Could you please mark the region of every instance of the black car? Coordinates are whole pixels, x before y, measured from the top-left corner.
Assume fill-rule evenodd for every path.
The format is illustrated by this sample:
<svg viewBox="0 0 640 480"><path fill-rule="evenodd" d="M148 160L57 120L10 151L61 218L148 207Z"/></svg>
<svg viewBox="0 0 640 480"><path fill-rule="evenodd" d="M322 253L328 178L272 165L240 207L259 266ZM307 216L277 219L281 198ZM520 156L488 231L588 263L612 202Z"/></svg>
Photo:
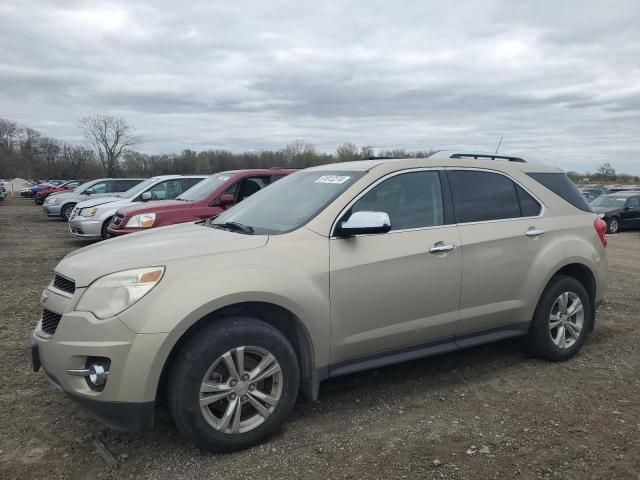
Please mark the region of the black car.
<svg viewBox="0 0 640 480"><path fill-rule="evenodd" d="M602 214L608 228L608 233L616 233L622 228L636 228L640 227L640 192L619 192L600 196L591 202L591 207L595 213Z"/></svg>

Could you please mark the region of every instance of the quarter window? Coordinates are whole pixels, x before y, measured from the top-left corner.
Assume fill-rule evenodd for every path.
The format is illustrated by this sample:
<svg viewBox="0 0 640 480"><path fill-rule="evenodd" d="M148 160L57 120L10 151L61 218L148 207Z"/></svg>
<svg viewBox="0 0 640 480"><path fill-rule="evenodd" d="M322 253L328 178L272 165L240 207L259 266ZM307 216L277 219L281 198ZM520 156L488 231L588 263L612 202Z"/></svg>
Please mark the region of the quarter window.
<svg viewBox="0 0 640 480"><path fill-rule="evenodd" d="M452 170L448 172L453 198L456 223L464 223L513 218L521 217L520 203L515 183L504 175L488 172L478 171ZM525 204L529 204L525 196ZM527 206L528 212L532 206Z"/></svg>
<svg viewBox="0 0 640 480"><path fill-rule="evenodd" d="M541 209L541 205L529 194L521 187L519 185L515 184L519 202L520 204L521 216L526 217L539 216Z"/></svg>
<svg viewBox="0 0 640 480"><path fill-rule="evenodd" d="M359 211L375 211L386 212L391 219L391 231L407 229L430 227L444 224L443 201L439 173L435 171L419 171L396 175L384 181L369 191L352 206L351 213Z"/></svg>

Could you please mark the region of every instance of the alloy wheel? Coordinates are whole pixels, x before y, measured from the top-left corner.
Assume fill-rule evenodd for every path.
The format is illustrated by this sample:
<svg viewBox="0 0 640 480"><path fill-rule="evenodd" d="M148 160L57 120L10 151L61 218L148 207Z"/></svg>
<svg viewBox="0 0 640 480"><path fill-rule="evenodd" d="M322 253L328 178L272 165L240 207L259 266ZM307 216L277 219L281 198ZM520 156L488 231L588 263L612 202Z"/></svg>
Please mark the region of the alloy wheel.
<svg viewBox="0 0 640 480"><path fill-rule="evenodd" d="M199 400L200 409L207 422L218 431L229 434L245 433L258 427L273 413L281 398L283 387L283 376L281 368L275 356L263 348L252 346L241 346L225 353L214 362L205 374L200 387Z"/></svg>
<svg viewBox="0 0 640 480"><path fill-rule="evenodd" d="M617 219L616 218L612 218L609 223L609 232L612 233L617 233L617 232L619 229L619 223Z"/></svg>
<svg viewBox="0 0 640 480"><path fill-rule="evenodd" d="M555 301L551 309L549 320L549 330L552 340L557 347L564 349L571 348L579 338L584 325L584 308L581 299L576 293L568 291L560 294Z"/></svg>

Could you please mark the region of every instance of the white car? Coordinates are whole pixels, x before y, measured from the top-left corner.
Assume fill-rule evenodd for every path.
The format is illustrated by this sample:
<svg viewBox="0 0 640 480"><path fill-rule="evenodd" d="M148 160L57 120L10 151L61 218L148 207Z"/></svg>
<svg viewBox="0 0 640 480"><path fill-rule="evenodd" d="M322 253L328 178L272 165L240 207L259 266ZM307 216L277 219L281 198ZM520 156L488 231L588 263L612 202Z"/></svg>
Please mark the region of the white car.
<svg viewBox="0 0 640 480"><path fill-rule="evenodd" d="M69 229L71 233L79 237L92 238L108 238L107 228L113 216L119 208L131 205L137 202L144 202L154 200L166 200L174 198L207 177L206 175L192 175L188 176L178 175L164 175L150 178L138 184L125 192L116 196L110 196L90 199L79 203L74 207L69 220Z"/></svg>

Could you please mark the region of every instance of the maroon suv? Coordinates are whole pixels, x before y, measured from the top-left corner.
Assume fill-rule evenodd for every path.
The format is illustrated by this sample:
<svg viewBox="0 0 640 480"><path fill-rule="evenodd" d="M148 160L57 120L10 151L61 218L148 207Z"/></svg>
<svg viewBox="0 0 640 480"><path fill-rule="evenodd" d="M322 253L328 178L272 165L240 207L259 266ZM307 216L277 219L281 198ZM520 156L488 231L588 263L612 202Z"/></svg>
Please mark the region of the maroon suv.
<svg viewBox="0 0 640 480"><path fill-rule="evenodd" d="M152 228L216 217L225 210L279 179L295 171L294 169L252 169L221 172L210 176L172 200L149 202L139 205L119 209L113 217L107 231L110 236L117 236Z"/></svg>

